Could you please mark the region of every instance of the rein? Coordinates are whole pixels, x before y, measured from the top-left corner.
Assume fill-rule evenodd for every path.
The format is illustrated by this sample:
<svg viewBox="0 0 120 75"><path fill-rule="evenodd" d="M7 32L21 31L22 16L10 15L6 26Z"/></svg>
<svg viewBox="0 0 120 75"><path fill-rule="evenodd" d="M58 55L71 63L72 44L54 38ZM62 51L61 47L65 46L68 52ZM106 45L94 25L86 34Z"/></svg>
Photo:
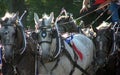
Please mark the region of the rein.
<svg viewBox="0 0 120 75"><path fill-rule="evenodd" d="M90 25L92 25L99 19L101 18L99 17L102 17L104 13L108 10L109 7L107 7L97 18L93 21L92 22Z"/></svg>
<svg viewBox="0 0 120 75"><path fill-rule="evenodd" d="M76 21L88 15L101 9L101 8L106 6L110 4L107 4L103 6L99 8L98 8L93 11L82 16L77 18L78 19L75 19L71 21L60 24L60 25L64 25L70 23L74 21ZM107 11L109 7L107 7L97 18L93 21L92 22L90 25L93 25L102 15L103 17L103 14ZM60 15L58 17L62 14L60 12ZM111 17L107 18L108 21L109 18Z"/></svg>
<svg viewBox="0 0 120 75"><path fill-rule="evenodd" d="M110 4L107 4L103 6L96 9L95 10L88 13L82 16L77 18L76 20L78 20L90 14L99 10L108 5Z"/></svg>

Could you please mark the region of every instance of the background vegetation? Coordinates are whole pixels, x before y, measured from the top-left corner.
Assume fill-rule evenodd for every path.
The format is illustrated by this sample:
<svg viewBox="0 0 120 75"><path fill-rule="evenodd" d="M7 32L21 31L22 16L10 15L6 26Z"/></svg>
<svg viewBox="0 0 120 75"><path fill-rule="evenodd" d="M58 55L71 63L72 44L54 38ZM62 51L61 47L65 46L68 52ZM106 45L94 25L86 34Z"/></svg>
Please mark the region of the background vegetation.
<svg viewBox="0 0 120 75"><path fill-rule="evenodd" d="M26 27L30 27L28 26L33 27L34 27L34 21L33 16L34 12L38 13L39 17L41 17L43 13L51 14L50 13L50 12L54 12L55 17L57 17L58 16L60 12L63 7L70 13L72 13L74 18L78 18L79 16L79 11L81 7L82 1L83 0L0 0L0 17L4 16L4 15L6 11L11 12L15 12L19 11L20 15L25 11L23 10L27 10L27 13L23 19L23 23L25 26Z"/></svg>

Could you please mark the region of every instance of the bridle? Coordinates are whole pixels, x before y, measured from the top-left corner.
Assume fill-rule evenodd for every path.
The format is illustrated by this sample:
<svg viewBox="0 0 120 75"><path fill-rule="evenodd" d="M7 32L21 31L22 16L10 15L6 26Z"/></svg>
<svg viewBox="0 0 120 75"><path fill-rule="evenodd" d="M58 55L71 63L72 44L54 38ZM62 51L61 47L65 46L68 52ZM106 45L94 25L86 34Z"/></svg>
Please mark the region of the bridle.
<svg viewBox="0 0 120 75"><path fill-rule="evenodd" d="M48 26L40 26L39 30L41 31L37 32L40 33L41 37L44 38L48 35L50 35L50 40L44 41L40 41L42 40L38 41L39 46L38 44L39 47L37 48L40 48L40 45L44 43L52 44L53 39L56 39L56 46L57 46L54 53L53 52L53 56L51 58L52 60L57 58L58 57L60 53L59 50L61 50L61 46L58 44L61 44L61 42L59 38L60 38L58 35L58 34L56 30L56 28L55 30L53 26L52 28L49 24ZM38 36L38 35L37 33L37 38ZM50 30L47 30L48 29ZM40 54L41 54L41 53L40 52Z"/></svg>
<svg viewBox="0 0 120 75"><path fill-rule="evenodd" d="M49 27L42 27L41 25L40 30L40 32L38 32L42 34L39 34L43 37L41 38L45 38L48 34L46 33L50 31L47 31L47 28ZM48 43L51 44L52 43L52 39L49 41L41 41L37 42L40 44L44 43ZM50 30L51 30L51 29L50 28Z"/></svg>

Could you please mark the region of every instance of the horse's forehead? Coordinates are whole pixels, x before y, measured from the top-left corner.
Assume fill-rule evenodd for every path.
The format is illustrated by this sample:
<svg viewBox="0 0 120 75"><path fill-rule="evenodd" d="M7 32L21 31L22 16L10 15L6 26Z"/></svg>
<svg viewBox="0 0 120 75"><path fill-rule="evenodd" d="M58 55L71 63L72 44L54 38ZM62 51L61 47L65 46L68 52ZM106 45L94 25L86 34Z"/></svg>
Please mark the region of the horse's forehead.
<svg viewBox="0 0 120 75"><path fill-rule="evenodd" d="M46 18L44 20L45 25L48 25L49 24L49 20L50 19Z"/></svg>
<svg viewBox="0 0 120 75"><path fill-rule="evenodd" d="M43 25L47 26L51 24L50 19L48 18L43 18L40 22L41 25Z"/></svg>
<svg viewBox="0 0 120 75"><path fill-rule="evenodd" d="M10 31L15 31L15 28L12 26L10 26L8 27Z"/></svg>
<svg viewBox="0 0 120 75"><path fill-rule="evenodd" d="M15 30L13 26L5 26L0 29L3 31L15 32Z"/></svg>

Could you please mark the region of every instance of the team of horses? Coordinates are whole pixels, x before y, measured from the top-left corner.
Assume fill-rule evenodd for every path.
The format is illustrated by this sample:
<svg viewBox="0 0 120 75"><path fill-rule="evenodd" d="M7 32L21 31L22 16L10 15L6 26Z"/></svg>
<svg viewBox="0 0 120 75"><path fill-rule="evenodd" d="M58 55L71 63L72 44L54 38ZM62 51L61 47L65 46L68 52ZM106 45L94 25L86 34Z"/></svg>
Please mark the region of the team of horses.
<svg viewBox="0 0 120 75"><path fill-rule="evenodd" d="M119 63L120 57L119 59L120 53L119 55L120 47L120 43L119 39L120 35L119 31L119 24L112 25L111 23L104 22L95 29L90 28L92 27L86 28L79 28L72 15L71 14L67 14L65 10L64 11L62 10L59 16L55 19L54 17L54 13L52 12L51 11L50 15L44 14L40 19L37 13L34 13L35 29L34 31L30 31L30 32L26 31L21 21L22 18L25 13L24 13L20 18L18 13L10 14L11 13L6 13L4 17L1 18L0 22L1 26L0 31L0 38L2 47L3 73L5 75L83 75L103 75L102 73L109 75L113 74L114 75L120 75L119 71L120 61Z"/></svg>

